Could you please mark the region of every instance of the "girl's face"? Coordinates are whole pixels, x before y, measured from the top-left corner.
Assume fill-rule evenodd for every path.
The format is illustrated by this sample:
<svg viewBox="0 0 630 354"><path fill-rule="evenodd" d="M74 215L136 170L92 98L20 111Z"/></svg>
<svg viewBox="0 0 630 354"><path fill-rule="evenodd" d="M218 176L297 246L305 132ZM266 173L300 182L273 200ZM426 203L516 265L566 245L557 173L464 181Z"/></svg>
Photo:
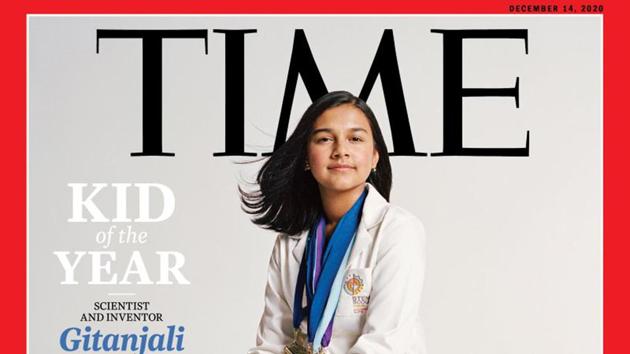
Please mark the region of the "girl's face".
<svg viewBox="0 0 630 354"><path fill-rule="evenodd" d="M379 155L375 148L372 131L368 119L362 111L351 104L344 104L324 111L315 121L312 134L308 143L307 158L311 171L321 190L336 193L362 189L372 169L377 166Z"/></svg>

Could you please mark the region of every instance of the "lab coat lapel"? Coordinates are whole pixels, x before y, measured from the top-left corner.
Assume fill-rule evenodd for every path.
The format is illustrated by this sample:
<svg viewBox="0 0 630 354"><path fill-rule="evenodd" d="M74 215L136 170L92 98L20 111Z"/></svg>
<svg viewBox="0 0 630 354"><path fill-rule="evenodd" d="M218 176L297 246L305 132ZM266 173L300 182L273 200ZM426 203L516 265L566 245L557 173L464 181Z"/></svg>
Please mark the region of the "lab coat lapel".
<svg viewBox="0 0 630 354"><path fill-rule="evenodd" d="M357 233L352 251L347 265L357 264L365 250L369 249L373 238L370 232L375 226L381 222L389 206L388 202L385 200L371 184L367 183L368 192L363 206L361 220L357 229ZM294 260L299 264L303 256L309 230L291 238L297 239L294 245L292 252Z"/></svg>
<svg viewBox="0 0 630 354"><path fill-rule="evenodd" d="M361 220L358 226L357 233L351 254L346 267L349 268L363 263L361 258L366 252L372 248L374 227L378 225L382 220L389 206L388 202L384 199L372 185L368 183L368 194L364 203L362 213Z"/></svg>
<svg viewBox="0 0 630 354"><path fill-rule="evenodd" d="M358 227L356 236L352 250L349 258L347 264L346 269L356 266L357 262L360 262L362 256L369 247L371 242L371 236L364 224L361 221Z"/></svg>
<svg viewBox="0 0 630 354"><path fill-rule="evenodd" d="M294 260L299 264L297 265L299 265L303 257L309 230L307 230L296 236L291 238L297 239L296 240L292 252Z"/></svg>

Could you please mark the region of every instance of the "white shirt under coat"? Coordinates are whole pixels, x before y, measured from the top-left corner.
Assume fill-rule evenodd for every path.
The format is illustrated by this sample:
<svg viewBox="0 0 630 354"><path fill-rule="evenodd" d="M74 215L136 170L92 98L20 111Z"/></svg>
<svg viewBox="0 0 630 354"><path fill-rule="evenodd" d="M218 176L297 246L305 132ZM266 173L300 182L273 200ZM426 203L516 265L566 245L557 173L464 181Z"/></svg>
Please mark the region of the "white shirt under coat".
<svg viewBox="0 0 630 354"><path fill-rule="evenodd" d="M368 193L364 202L361 219L344 278L344 285L335 315L332 338L328 349L330 354L388 354L425 353L424 337L419 316L419 309L425 268L424 229L420 221L408 211L388 203L372 185L368 184ZM265 296L265 308L258 329L255 347L249 350L248 354L281 354L285 345L293 340L292 320L294 295L298 272L306 243L307 232L292 236L282 234L278 236L270 259ZM354 278L354 291L345 288L346 279ZM302 321L301 329L306 334L306 321Z"/></svg>

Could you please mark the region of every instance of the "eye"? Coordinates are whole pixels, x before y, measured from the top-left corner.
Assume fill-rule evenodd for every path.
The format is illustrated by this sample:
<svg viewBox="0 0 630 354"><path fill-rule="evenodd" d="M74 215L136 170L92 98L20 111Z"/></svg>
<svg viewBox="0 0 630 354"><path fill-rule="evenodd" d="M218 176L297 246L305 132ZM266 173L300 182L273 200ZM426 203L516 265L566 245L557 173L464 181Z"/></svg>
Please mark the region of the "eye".
<svg viewBox="0 0 630 354"><path fill-rule="evenodd" d="M362 142L363 140L364 139L360 136L354 136L349 139L353 142Z"/></svg>
<svg viewBox="0 0 630 354"><path fill-rule="evenodd" d="M316 137L316 142L319 143L323 143L328 142L334 140L330 137L318 137L317 139Z"/></svg>

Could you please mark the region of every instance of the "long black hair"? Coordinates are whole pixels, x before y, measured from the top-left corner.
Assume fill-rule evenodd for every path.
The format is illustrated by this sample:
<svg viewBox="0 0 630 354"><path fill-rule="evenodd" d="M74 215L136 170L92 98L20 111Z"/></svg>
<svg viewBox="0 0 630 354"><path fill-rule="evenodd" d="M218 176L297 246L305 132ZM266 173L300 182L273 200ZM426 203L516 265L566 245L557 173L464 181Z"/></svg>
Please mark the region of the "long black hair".
<svg viewBox="0 0 630 354"><path fill-rule="evenodd" d="M305 169L308 142L311 136L316 119L327 110L345 104L351 104L362 111L368 119L372 131L375 148L379 154L379 160L375 172L370 173L367 181L371 183L385 199L389 200L392 181L391 167L385 142L375 116L365 101L345 91L334 91L324 95L311 104L305 112L291 136L268 159L259 171L256 181L259 187L258 191L246 192L239 186L244 211L255 216L251 220L262 227L291 235L297 234L310 228L322 212L322 208L318 185L311 172Z"/></svg>

